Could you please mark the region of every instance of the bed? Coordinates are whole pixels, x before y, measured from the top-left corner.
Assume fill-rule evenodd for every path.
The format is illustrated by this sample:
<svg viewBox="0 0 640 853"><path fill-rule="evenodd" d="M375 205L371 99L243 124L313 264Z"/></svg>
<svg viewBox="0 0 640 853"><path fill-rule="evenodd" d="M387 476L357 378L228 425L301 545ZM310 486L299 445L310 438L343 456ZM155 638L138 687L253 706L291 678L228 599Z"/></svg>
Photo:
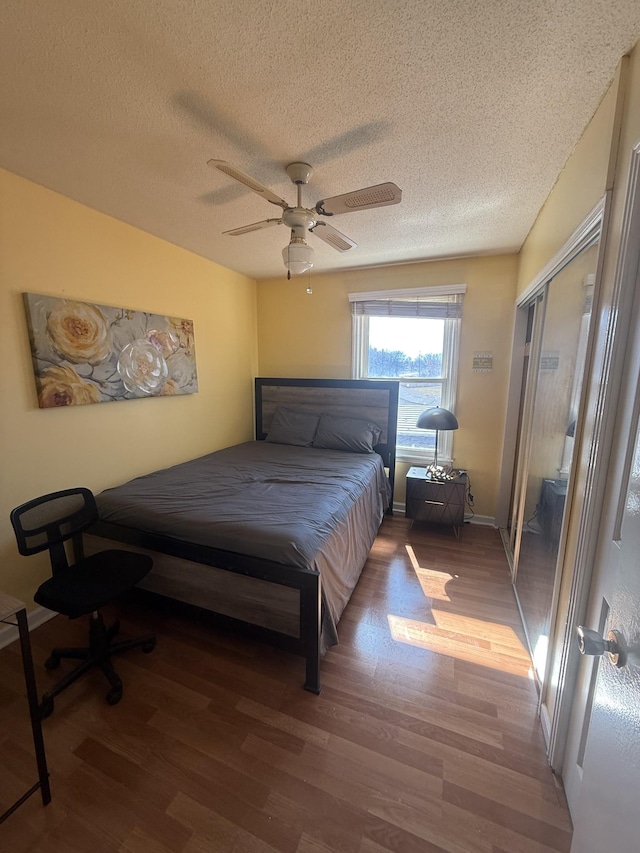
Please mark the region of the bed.
<svg viewBox="0 0 640 853"><path fill-rule="evenodd" d="M255 382L255 439L136 479L96 496L101 517L88 542L89 552L109 545L102 540L113 540L154 556L154 567L142 585L152 593L212 611L304 656L306 664L305 690L320 693L320 659L325 650L338 641L337 624L357 582L385 512L392 512L398 391L396 381L259 378Z"/></svg>

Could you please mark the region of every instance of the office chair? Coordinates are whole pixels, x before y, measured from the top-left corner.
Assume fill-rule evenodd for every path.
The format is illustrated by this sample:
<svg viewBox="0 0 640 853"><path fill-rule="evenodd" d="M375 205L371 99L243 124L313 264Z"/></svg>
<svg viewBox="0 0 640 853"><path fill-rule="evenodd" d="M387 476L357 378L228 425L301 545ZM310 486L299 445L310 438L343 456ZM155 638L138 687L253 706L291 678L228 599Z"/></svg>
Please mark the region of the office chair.
<svg viewBox="0 0 640 853"><path fill-rule="evenodd" d="M112 687L105 697L111 706L122 698L123 685L110 660L112 656L140 646L146 654L154 649L156 640L154 635L121 642L113 642L119 628L118 621L110 628L106 627L99 609L120 594L136 585L152 568L153 561L149 556L122 550L105 550L88 557L84 556L82 533L99 518L94 495L86 488L78 487L41 496L14 509L10 515L20 554L27 556L48 550L53 574L38 589L33 599L42 606L73 619L90 614L89 645L84 648L54 648L45 663L46 670L57 669L62 658L81 660L80 664L43 695L40 710L41 719L52 713L56 696L94 666L100 667ZM69 563L65 545L68 540L72 540L74 561Z"/></svg>

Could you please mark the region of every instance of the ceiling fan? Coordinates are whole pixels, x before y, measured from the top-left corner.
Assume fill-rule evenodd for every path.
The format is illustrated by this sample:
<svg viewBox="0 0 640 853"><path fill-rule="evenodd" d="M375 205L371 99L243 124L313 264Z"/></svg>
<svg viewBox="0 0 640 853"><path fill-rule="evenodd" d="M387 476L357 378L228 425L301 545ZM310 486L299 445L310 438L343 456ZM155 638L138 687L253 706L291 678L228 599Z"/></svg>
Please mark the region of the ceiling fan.
<svg viewBox="0 0 640 853"><path fill-rule="evenodd" d="M306 243L306 233L310 232L338 251L344 252L356 247L357 243L320 218L400 203L403 193L395 184L390 182L368 187L318 201L312 209L302 207L302 186L308 183L313 171L309 164L298 162L290 163L285 170L293 184L297 186L297 203L292 206L254 179L225 161L212 159L207 163L247 187L273 204L283 209L280 218L271 218L222 233L232 236L237 236L282 223L291 230L290 242L283 250L283 260L289 276L305 272L313 266L313 248Z"/></svg>

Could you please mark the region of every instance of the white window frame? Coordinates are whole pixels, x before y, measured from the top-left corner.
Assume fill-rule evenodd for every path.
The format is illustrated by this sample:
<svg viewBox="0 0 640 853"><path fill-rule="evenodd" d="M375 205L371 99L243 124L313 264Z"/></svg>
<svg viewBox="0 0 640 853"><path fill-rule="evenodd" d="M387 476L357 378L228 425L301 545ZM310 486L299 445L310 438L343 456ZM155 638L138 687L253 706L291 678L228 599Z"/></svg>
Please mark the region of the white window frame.
<svg viewBox="0 0 640 853"><path fill-rule="evenodd" d="M368 375L369 327L369 315L355 312L353 303L362 302L417 301L443 301L443 297L457 296L460 303L466 291L466 284L455 285L354 293L347 295L352 306L352 379L377 379ZM459 354L461 318L445 318L443 344L442 377L412 379L408 377L397 380L406 384L413 382L419 384L428 382L441 384L441 406L455 413ZM429 465L433 460L433 451L426 449L396 446L396 458L400 461ZM438 438L438 459L442 464L452 464L453 431L440 431Z"/></svg>

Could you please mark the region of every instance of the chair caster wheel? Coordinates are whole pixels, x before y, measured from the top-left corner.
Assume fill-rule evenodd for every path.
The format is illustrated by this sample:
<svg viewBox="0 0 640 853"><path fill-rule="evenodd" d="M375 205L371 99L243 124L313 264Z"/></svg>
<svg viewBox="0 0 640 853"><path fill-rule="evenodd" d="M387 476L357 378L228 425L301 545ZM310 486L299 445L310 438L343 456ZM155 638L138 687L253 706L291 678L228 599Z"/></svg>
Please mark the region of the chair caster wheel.
<svg viewBox="0 0 640 853"><path fill-rule="evenodd" d="M156 645L156 639L155 637L150 640L142 645L141 647L144 653L147 654L153 651Z"/></svg>
<svg viewBox="0 0 640 853"><path fill-rule="evenodd" d="M40 719L44 719L48 717L52 714L54 707L54 698L45 694L39 707L39 711Z"/></svg>
<svg viewBox="0 0 640 853"><path fill-rule="evenodd" d="M53 670L59 667L61 659L58 655L51 654L44 663L44 666L48 671Z"/></svg>
<svg viewBox="0 0 640 853"><path fill-rule="evenodd" d="M109 705L114 705L118 703L121 699L123 694L123 689L122 682L112 688L106 695L106 700Z"/></svg>

